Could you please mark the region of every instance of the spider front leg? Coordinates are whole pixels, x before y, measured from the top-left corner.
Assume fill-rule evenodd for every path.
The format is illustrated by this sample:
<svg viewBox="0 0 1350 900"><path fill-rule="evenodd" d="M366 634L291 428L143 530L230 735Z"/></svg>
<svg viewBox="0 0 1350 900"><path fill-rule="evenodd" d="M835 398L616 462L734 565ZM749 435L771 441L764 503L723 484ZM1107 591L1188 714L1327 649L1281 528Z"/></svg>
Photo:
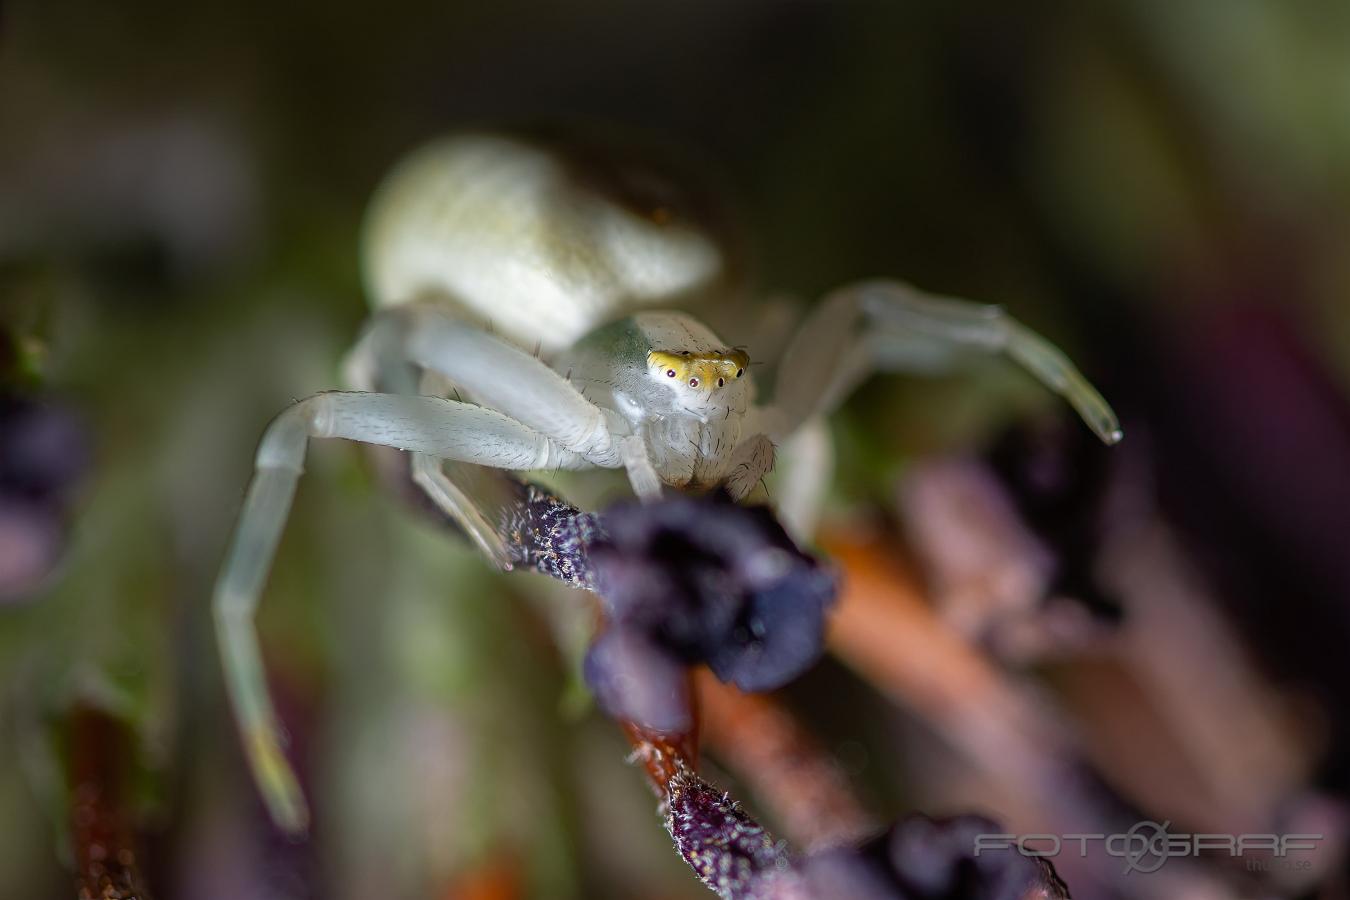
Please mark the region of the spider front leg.
<svg viewBox="0 0 1350 900"><path fill-rule="evenodd" d="M775 448L771 439L765 433L754 434L737 445L733 452L728 473L721 485L733 499L740 500L749 495L761 481L773 468L775 461Z"/></svg>
<svg viewBox="0 0 1350 900"><path fill-rule="evenodd" d="M288 408L269 425L256 455L256 469L213 596L213 609L229 696L240 726L250 766L274 821L287 832L302 833L308 825L308 811L294 772L283 753L282 730L270 699L253 621L259 598L279 542L297 486L310 438L338 438L393 447L480 465L513 470L585 466L585 461L527 426L491 409L435 398L398 395L332 392L317 394Z"/></svg>
<svg viewBox="0 0 1350 900"><path fill-rule="evenodd" d="M775 475L770 487L779 520L787 531L801 544L810 544L823 509L834 467L834 448L828 425L823 416L816 416L801 426L776 449Z"/></svg>
<svg viewBox="0 0 1350 900"><path fill-rule="evenodd" d="M774 405L781 435L790 434L813 417L827 412L873 371L890 369L929 370L949 368L969 351L1006 354L1067 401L1104 443L1115 444L1122 436L1117 418L1105 400L1059 349L997 307L927 294L899 281L870 281L844 287L831 294L808 317L790 343L780 367Z"/></svg>
<svg viewBox="0 0 1350 900"><path fill-rule="evenodd" d="M432 304L416 303L381 312L362 342L376 347L369 355L379 354L379 347L392 348L397 361L440 374L474 401L500 410L600 467L624 467L636 495L646 502L661 497L661 484L641 433L627 433L630 426L589 401L563 376L532 354L511 343L463 321ZM423 463L420 468L434 500L445 483ZM349 371L360 368L349 363Z"/></svg>

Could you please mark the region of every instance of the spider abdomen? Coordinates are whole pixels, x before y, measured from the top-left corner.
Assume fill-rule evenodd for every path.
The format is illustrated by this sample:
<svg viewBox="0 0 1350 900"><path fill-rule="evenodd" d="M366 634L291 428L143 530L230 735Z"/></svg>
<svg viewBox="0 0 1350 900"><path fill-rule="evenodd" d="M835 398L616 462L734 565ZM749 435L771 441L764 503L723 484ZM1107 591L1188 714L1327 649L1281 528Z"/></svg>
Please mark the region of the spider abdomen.
<svg viewBox="0 0 1350 900"><path fill-rule="evenodd" d="M364 274L372 304L381 307L430 298L453 305L462 314L527 347L539 346L546 354L566 347L598 325L630 309L670 304L713 287L724 275L726 255L716 239L680 206L678 187L618 163L599 163L591 156L571 157L554 142L496 134L468 133L441 139L416 152L395 169L378 190L367 217L363 242Z"/></svg>

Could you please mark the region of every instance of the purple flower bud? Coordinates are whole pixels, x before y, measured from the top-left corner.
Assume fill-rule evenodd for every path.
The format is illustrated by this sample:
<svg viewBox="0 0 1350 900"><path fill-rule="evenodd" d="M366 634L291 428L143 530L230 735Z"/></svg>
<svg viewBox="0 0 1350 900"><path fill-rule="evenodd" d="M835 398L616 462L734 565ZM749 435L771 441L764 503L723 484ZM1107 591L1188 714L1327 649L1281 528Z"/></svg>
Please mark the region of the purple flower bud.
<svg viewBox="0 0 1350 900"><path fill-rule="evenodd" d="M609 626L589 650L584 676L605 711L660 733L682 732L692 725L684 667L705 662L720 679L752 692L779 688L810 667L823 652L825 612L836 595L836 576L797 548L767 507L741 507L725 496L698 497L675 495L652 504L620 503L599 515L584 513L535 484L511 482L499 524L514 562L600 594Z"/></svg>
<svg viewBox="0 0 1350 900"><path fill-rule="evenodd" d="M19 497L36 501L59 501L87 470L90 458L89 440L85 427L71 411L53 404L13 395L0 395L0 492L9 497Z"/></svg>
<svg viewBox="0 0 1350 900"><path fill-rule="evenodd" d="M30 596L57 564L65 547L68 496L88 467L90 454L87 431L72 412L56 405L14 395L0 394L0 603Z"/></svg>
<svg viewBox="0 0 1350 900"><path fill-rule="evenodd" d="M595 591L595 575L588 558L588 548L603 536L596 514L582 512L539 485L513 479L503 479L512 501L505 505L500 526L503 534L509 536L508 547L513 563L534 569L576 587Z"/></svg>
<svg viewBox="0 0 1350 900"><path fill-rule="evenodd" d="M685 667L636 628L611 627L598 636L589 649L584 664L584 677L601 706L612 716L641 724L646 728L665 734L683 733L692 727L690 702Z"/></svg>
<svg viewBox="0 0 1350 900"><path fill-rule="evenodd" d="M801 883L784 843L777 841L726 795L691 773L684 773L671 780L666 808L666 826L680 854L703 883L725 900L806 900L810 895L803 892Z"/></svg>
<svg viewBox="0 0 1350 900"><path fill-rule="evenodd" d="M687 710L679 717L667 702L671 695L669 665L707 663L719 678L751 692L780 688L811 666L823 652L824 614L836 595L836 577L795 545L767 507L742 507L722 496L706 498L675 496L652 505L619 504L601 516L607 538L589 547L589 558L614 636L600 641L588 659L587 677L606 709L657 730L668 730L671 722L687 723ZM633 652L644 647L656 682L640 691L627 690L620 709L608 664L622 659L626 675L640 671Z"/></svg>

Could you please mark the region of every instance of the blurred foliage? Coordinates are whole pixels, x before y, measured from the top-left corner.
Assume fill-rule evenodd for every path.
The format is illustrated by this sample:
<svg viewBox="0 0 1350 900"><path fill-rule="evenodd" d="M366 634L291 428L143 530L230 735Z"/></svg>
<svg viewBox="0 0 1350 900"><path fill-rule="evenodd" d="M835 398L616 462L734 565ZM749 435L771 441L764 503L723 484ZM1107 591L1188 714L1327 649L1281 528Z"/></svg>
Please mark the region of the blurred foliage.
<svg viewBox="0 0 1350 900"><path fill-rule="evenodd" d="M1250 359L1240 344L1212 353L1234 311L1260 309L1286 334L1341 416L1350 369L1350 14L1345 2L1111 0L1096 4L961 2L392 2L373 8L317 3L15 1L0 7L0 325L16 346L23 388L62 399L88 421L96 449L64 559L38 596L0 608L0 728L10 765L0 767L0 894L64 897L66 789L60 733L77 702L114 714L135 735L134 795L151 843L151 879L163 897L444 896L465 865L505 858L519 865L530 897L704 896L670 851L619 736L597 715L570 722L558 713L580 652L555 646L547 616L584 633L586 603L534 576L492 576L466 549L377 488L370 460L349 447L316 447L262 611L264 642L321 821L311 846L289 846L272 836L246 778L219 682L206 598L263 426L289 400L337 385L337 364L365 314L356 249L361 210L390 162L423 138L465 124L548 120L613 122L689 149L739 207L752 255L753 293L787 292L804 300L861 275L896 275L941 292L1002 302L1063 345L1153 442L1163 495L1225 523L1208 558L1293 560L1278 598L1263 574L1228 609L1257 636L1277 601L1296 619L1260 648L1275 670L1315 687L1330 785L1350 784L1350 680L1335 650L1350 633L1345 574L1307 538L1343 525L1346 467L1298 466L1302 443L1248 455L1213 430L1292 406L1289 383L1257 374L1254 394L1224 395L1228 368ZM1049 401L1023 377L993 364L974 376L925 382L879 377L835 419L839 466L832 511L840 518L890 506L895 482L915 457L968 448ZM802 687L805 700L841 690L848 700L809 712L881 809L904 808L915 793L874 700L829 664ZM1291 499L1283 517L1263 515L1264 490ZM1169 391L1187 375L1212 392Z"/></svg>

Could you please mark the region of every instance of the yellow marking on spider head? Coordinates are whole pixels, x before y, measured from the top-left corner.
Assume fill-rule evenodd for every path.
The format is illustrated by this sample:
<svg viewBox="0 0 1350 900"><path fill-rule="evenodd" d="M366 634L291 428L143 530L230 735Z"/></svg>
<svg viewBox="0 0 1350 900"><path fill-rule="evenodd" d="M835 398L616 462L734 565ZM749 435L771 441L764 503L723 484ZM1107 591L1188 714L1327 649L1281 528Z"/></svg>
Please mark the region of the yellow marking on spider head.
<svg viewBox="0 0 1350 900"><path fill-rule="evenodd" d="M661 378L698 390L710 392L744 377L749 364L749 356L738 348L710 352L674 351L651 351L648 355L648 364L658 372Z"/></svg>

